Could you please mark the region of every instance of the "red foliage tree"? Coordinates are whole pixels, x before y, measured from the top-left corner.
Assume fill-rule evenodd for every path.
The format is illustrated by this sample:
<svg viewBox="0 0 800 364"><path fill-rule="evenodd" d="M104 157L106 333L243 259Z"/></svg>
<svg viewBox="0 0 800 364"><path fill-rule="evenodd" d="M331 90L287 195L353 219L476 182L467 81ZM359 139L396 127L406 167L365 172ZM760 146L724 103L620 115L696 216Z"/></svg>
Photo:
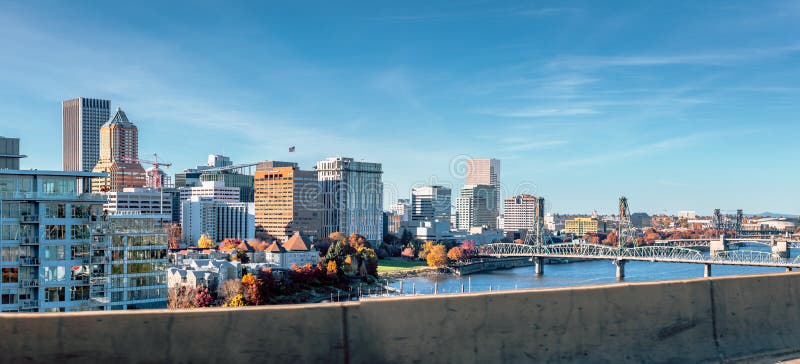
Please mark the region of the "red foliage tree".
<svg viewBox="0 0 800 364"><path fill-rule="evenodd" d="M214 295L211 293L207 287L198 286L194 298L194 303L196 307L210 307L214 305L215 299Z"/></svg>

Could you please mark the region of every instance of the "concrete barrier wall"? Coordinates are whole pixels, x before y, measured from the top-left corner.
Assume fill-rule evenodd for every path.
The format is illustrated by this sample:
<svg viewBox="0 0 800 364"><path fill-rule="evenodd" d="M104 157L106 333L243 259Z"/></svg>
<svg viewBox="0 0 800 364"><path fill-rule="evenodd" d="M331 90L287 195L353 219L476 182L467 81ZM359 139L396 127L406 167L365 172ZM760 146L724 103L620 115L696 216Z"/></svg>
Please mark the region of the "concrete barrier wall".
<svg viewBox="0 0 800 364"><path fill-rule="evenodd" d="M66 362L92 363L179 362L369 363L382 362L493 362L516 363L545 362L664 362L719 362L800 350L800 273L761 275L574 288L400 298L364 301L359 303L257 307L241 309L203 309L183 311L154 310L121 312L42 314L0 314L0 363Z"/></svg>

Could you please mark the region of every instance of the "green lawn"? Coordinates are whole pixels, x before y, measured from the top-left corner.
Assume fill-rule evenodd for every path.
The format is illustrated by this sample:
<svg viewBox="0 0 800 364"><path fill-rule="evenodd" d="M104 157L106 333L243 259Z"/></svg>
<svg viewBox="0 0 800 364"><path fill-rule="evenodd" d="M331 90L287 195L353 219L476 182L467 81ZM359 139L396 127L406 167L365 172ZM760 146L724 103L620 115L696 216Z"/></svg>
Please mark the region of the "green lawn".
<svg viewBox="0 0 800 364"><path fill-rule="evenodd" d="M393 260L379 260L378 265L378 273L385 273L401 271L406 270L411 270L423 267L427 267L427 264L423 261L413 260L415 261Z"/></svg>

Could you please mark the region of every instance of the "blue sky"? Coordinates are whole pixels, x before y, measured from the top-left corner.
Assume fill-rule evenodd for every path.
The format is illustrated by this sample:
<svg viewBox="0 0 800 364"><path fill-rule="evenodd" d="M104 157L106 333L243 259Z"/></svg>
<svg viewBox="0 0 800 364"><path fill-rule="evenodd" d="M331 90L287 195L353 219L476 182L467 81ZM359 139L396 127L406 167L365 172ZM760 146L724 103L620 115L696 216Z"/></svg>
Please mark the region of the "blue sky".
<svg viewBox="0 0 800 364"><path fill-rule="evenodd" d="M140 128L140 155L155 153L175 164L171 172L203 163L209 153L224 153L237 161L294 160L309 169L317 159L339 155L383 163L387 202L408 196L410 187L431 182L461 187L459 167L464 156L501 158L505 195L527 191L546 197L551 212L613 212L619 194L628 196L632 210L655 213L691 209L708 215L712 209L800 213L797 160L800 135L800 1L759 2L502 2L494 1L312 2L298 1L257 4L210 2L0 2L0 135L21 137L25 168L60 169L61 100L80 96L112 99Z"/></svg>

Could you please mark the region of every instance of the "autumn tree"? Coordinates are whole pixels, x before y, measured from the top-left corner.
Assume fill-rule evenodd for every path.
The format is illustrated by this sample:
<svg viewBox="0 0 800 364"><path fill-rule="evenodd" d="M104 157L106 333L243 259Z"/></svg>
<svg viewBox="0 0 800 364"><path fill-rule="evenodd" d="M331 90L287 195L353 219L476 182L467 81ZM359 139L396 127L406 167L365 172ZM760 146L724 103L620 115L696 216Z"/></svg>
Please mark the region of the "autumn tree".
<svg viewBox="0 0 800 364"><path fill-rule="evenodd" d="M194 298L194 303L196 307L209 307L213 306L215 299L210 290L206 287L198 286Z"/></svg>
<svg viewBox="0 0 800 364"><path fill-rule="evenodd" d="M461 244L460 246L463 251L464 256L463 259L469 259L477 255L477 251L475 241L473 240L464 240Z"/></svg>
<svg viewBox="0 0 800 364"><path fill-rule="evenodd" d="M447 261L447 252L445 246L440 244L434 244L426 255L426 260L428 265L434 267L440 267L445 265Z"/></svg>
<svg viewBox="0 0 800 364"><path fill-rule="evenodd" d="M236 279L230 279L219 286L218 291L218 296L220 300L224 303L229 303L235 296L243 293L243 286L240 280Z"/></svg>
<svg viewBox="0 0 800 364"><path fill-rule="evenodd" d="M347 236L342 233L337 231L330 234L329 234L328 238L333 241L336 242L343 241L347 240Z"/></svg>
<svg viewBox="0 0 800 364"><path fill-rule="evenodd" d="M202 234L197 243L198 248L204 249L208 249L216 247L216 243L210 237L205 234Z"/></svg>
<svg viewBox="0 0 800 364"><path fill-rule="evenodd" d="M338 273L338 268L337 264L335 260L329 260L326 266L326 272L329 277L333 277L337 275Z"/></svg>
<svg viewBox="0 0 800 364"><path fill-rule="evenodd" d="M194 297L195 293L194 289L187 287L181 286L179 287L174 287L169 289L167 298L168 304L168 308L175 309L183 309L195 307Z"/></svg>
<svg viewBox="0 0 800 364"><path fill-rule="evenodd" d="M237 246L242 243L242 241L234 238L226 238L219 244L218 249L221 251L226 252L230 252Z"/></svg>
<svg viewBox="0 0 800 364"><path fill-rule="evenodd" d="M454 247L450 249L447 253L447 258L451 260L452 261L459 261L463 259L464 257L464 251L460 246L458 247Z"/></svg>
<svg viewBox="0 0 800 364"><path fill-rule="evenodd" d="M244 299L247 304L252 305L263 305L265 302L265 297L262 295L263 291L263 287L261 286L264 282L262 280L251 273L248 273L243 276L241 280L244 292Z"/></svg>
<svg viewBox="0 0 800 364"><path fill-rule="evenodd" d="M412 244L410 244L410 246L404 248L401 253L401 256L408 259L412 259L415 257L415 253L414 248Z"/></svg>
<svg viewBox="0 0 800 364"><path fill-rule="evenodd" d="M432 241L426 241L421 247L421 248L418 254L418 258L421 260L426 260L428 255L436 244Z"/></svg>

